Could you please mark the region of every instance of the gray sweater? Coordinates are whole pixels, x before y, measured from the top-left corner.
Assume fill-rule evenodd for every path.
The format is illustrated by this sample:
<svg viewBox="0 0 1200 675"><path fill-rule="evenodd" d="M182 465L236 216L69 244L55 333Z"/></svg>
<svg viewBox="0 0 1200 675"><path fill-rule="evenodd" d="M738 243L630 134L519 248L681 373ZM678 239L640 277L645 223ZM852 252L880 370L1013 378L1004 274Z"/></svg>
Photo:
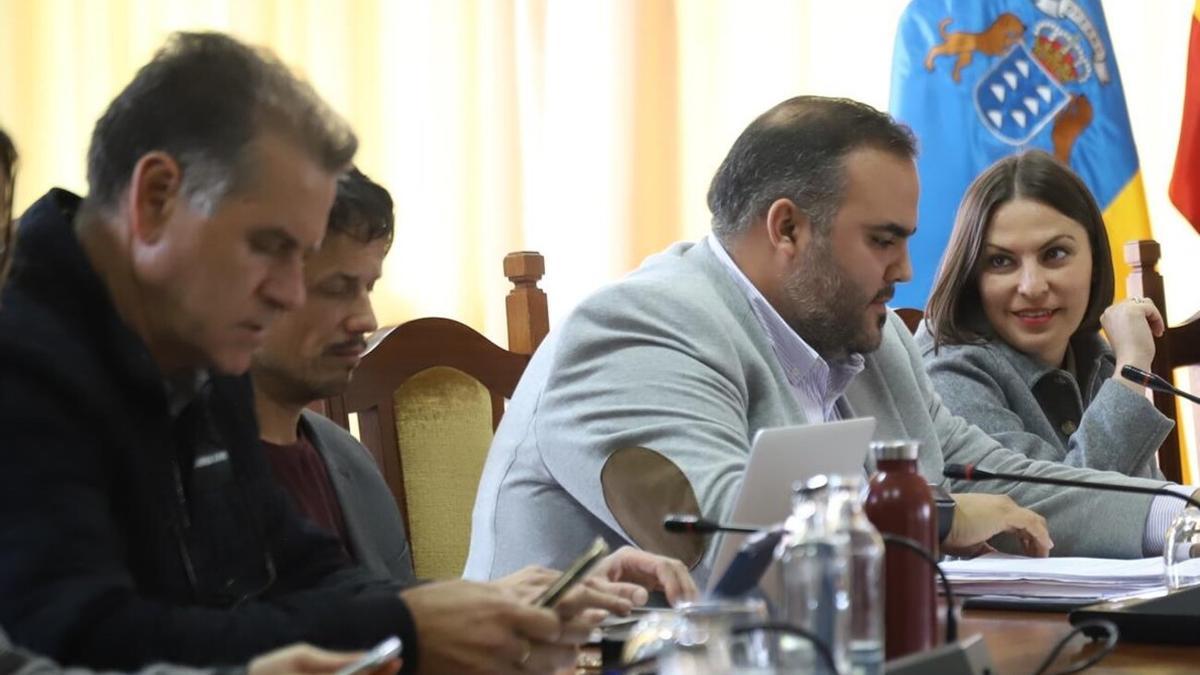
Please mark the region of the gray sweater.
<svg viewBox="0 0 1200 675"><path fill-rule="evenodd" d="M1111 379L1115 369L1111 349L1098 333L1077 337L1072 343L1077 375L1044 364L997 339L981 344L942 346L935 351L933 337L923 322L916 335L930 378L948 409L986 432L1007 447L1034 459L1059 462L1072 466L1120 472L1127 475L1162 479L1155 453L1174 425L1146 399Z"/></svg>

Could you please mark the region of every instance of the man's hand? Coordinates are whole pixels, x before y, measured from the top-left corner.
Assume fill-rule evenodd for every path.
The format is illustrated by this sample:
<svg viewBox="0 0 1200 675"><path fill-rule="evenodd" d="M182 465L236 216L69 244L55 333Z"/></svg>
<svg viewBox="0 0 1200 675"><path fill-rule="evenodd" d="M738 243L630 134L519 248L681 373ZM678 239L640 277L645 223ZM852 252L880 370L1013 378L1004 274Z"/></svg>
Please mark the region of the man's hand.
<svg viewBox="0 0 1200 675"><path fill-rule="evenodd" d="M1029 556L1046 557L1053 546L1044 518L1030 510L1020 507L1010 498L1004 495L970 493L952 495L956 503L955 515L950 532L942 543L943 552L953 555L964 556L978 555L993 550L987 542L995 535L1007 532L1013 532L1020 542L1024 553Z"/></svg>
<svg viewBox="0 0 1200 675"><path fill-rule="evenodd" d="M499 584L454 580L417 586L401 593L413 617L420 640L419 673L483 674L548 673L575 663L576 651L574 645L560 644L565 627L556 612L532 606L511 589Z"/></svg>
<svg viewBox="0 0 1200 675"><path fill-rule="evenodd" d="M572 605L581 609L588 608L602 609L620 615L628 614L632 607L644 605L648 598L648 591L663 591L671 604L696 599L698 590L686 567L678 560L654 554L629 546L624 546L600 561L586 580L564 598L560 605ZM532 600L554 581L561 573L539 566L528 566L493 583L509 588L523 598Z"/></svg>
<svg viewBox="0 0 1200 675"><path fill-rule="evenodd" d="M569 618L586 609L597 609L624 616L629 613L634 605L645 604L645 590L631 584L611 584L593 574L568 591L555 606L561 618ZM536 565L531 565L491 583L509 590L524 602L532 602L563 573ZM636 594L641 591L641 602L637 602Z"/></svg>
<svg viewBox="0 0 1200 675"><path fill-rule="evenodd" d="M663 591L671 604L693 600L698 596L698 590L685 565L678 560L654 554L629 546L624 546L608 556L599 563L593 573L593 578L600 578L612 583L614 592L621 593L623 589L616 584L632 585L638 590ZM645 604L645 591L640 595L629 598L638 605Z"/></svg>
<svg viewBox="0 0 1200 675"><path fill-rule="evenodd" d="M247 668L247 675L329 675L353 663L364 655L360 653L329 652L306 644L297 644L267 653L251 661ZM401 665L399 659L393 659L372 671L371 675L396 675Z"/></svg>

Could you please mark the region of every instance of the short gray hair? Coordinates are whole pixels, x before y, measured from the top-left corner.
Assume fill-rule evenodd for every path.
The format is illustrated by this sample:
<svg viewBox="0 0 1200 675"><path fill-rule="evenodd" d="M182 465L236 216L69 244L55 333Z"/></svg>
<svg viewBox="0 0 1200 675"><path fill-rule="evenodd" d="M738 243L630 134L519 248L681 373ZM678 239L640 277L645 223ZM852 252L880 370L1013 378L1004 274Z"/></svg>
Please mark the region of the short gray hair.
<svg viewBox="0 0 1200 675"><path fill-rule="evenodd" d="M104 211L114 209L140 158L155 149L172 155L183 171L183 193L195 208L210 215L223 199L252 180L255 168L247 146L264 130L283 134L332 174L348 166L357 149L357 140L349 125L326 104L307 83L299 79L269 51L250 47L223 33L175 33L114 100L96 124L88 153L89 205Z"/></svg>

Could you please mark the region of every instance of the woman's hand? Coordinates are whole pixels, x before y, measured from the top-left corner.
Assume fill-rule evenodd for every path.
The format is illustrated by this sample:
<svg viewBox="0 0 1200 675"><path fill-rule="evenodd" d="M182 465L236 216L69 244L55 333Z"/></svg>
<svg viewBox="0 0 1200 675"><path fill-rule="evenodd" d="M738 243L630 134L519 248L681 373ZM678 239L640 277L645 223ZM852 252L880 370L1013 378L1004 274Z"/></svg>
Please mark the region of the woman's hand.
<svg viewBox="0 0 1200 675"><path fill-rule="evenodd" d="M1119 376L1122 367L1128 365L1149 371L1155 354L1154 338L1162 335L1166 325L1159 311L1151 300L1144 298L1130 298L1107 308L1101 316L1101 323L1115 356L1117 371L1113 378L1138 392L1143 393L1142 387Z"/></svg>

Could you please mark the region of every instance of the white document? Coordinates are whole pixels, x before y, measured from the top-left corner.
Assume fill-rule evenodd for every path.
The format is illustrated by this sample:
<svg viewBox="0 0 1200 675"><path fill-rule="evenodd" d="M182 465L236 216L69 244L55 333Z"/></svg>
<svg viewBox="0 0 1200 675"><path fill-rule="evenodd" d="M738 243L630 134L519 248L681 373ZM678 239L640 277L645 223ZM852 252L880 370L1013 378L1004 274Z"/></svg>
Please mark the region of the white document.
<svg viewBox="0 0 1200 675"><path fill-rule="evenodd" d="M993 553L973 559L942 562L941 566L956 594L1014 596L1037 598L1049 597L1091 599L1101 600L1165 588L1164 565L1161 557L1128 560L1073 557L1049 558L1030 558L999 553ZM1188 561L1182 564L1200 568L1200 559Z"/></svg>

